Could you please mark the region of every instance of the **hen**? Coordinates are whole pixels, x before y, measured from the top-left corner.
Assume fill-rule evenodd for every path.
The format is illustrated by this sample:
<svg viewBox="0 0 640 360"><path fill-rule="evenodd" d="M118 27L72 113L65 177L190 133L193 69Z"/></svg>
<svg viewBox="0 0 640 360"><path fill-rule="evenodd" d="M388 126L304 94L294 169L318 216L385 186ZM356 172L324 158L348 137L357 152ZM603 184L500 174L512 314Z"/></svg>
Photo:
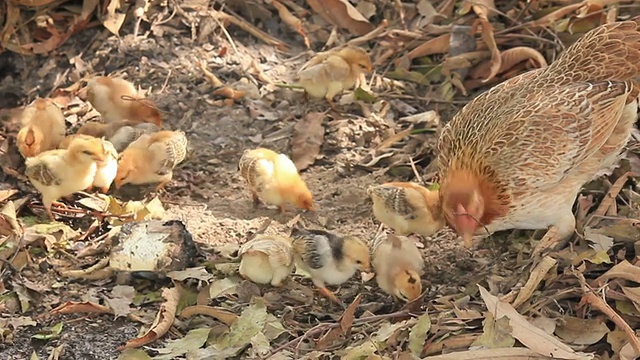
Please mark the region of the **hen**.
<svg viewBox="0 0 640 360"><path fill-rule="evenodd" d="M632 79L640 74L640 33L638 20L603 25L591 30L570 47L550 66L525 73L504 82L477 97L462 109L444 128L439 140L440 200L447 223L463 237L465 246L470 248L473 235L509 229L543 229L552 226L545 240L552 243L572 236L575 226L572 206L582 185L594 178L597 174L616 165L637 117L639 86Z"/></svg>

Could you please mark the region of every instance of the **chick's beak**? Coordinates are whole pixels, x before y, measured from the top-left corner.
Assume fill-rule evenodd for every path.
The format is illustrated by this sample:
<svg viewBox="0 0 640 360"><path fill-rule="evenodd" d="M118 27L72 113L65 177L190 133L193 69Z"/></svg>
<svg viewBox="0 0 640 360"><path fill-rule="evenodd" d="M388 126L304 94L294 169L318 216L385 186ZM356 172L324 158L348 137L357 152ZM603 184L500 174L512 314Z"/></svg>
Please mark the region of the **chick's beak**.
<svg viewBox="0 0 640 360"><path fill-rule="evenodd" d="M473 232L467 231L462 234L462 235L464 247L467 249L469 249L472 247L473 243L473 236L474 236Z"/></svg>

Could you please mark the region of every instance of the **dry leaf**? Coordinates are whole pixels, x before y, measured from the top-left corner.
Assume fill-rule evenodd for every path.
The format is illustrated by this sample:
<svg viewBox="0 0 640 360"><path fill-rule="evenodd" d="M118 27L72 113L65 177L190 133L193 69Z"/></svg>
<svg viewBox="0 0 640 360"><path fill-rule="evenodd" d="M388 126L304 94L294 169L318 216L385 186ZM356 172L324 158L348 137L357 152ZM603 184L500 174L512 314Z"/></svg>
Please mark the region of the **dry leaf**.
<svg viewBox="0 0 640 360"><path fill-rule="evenodd" d="M481 18L473 23L472 27L476 33L478 26L481 26L481 37L491 53L490 70L489 76L483 80L486 82L491 79L497 75L501 66L502 58L496 42L494 36L493 29L491 25L488 20Z"/></svg>
<svg viewBox="0 0 640 360"><path fill-rule="evenodd" d="M124 345L119 347L118 350L122 350L130 348L139 347L152 342L163 336L171 327L175 319L175 315L180 297L180 288L176 287L163 289L162 295L165 299L165 302L161 305L157 315L153 323L147 332L142 336L129 341Z"/></svg>
<svg viewBox="0 0 640 360"><path fill-rule="evenodd" d="M512 329L512 336L530 349L539 354L544 355L551 356L558 359L593 359L592 354L574 352L569 346L530 323L509 304L501 301L495 296L491 295L484 287L478 285L482 297L489 311L496 317L500 318L506 316L509 318Z"/></svg>
<svg viewBox="0 0 640 360"><path fill-rule="evenodd" d="M291 148L292 160L296 166L296 168L300 171L305 169L314 163L317 156L320 152L324 139L324 134L325 130L322 124L324 119L325 113L318 112L314 112L308 114L294 126L293 131L292 139L290 143Z"/></svg>
<svg viewBox="0 0 640 360"><path fill-rule="evenodd" d="M365 35L374 29L373 25L361 14L358 11L348 0L306 0L310 7L323 18L330 23L348 30L353 34L359 36Z"/></svg>
<svg viewBox="0 0 640 360"><path fill-rule="evenodd" d="M522 62L530 62L535 64L539 68L545 67L548 65L543 55L535 49L528 47L516 47L503 51L501 54L501 65L497 73L500 74L511 69L515 66ZM490 76L491 68L491 61L487 61L479 65L471 71L470 76L473 79L486 78Z"/></svg>
<svg viewBox="0 0 640 360"><path fill-rule="evenodd" d="M271 4L277 9L281 20L295 31L299 33L304 39L305 44L307 48L311 48L310 41L302 25L302 21L288 10L286 6L275 0L273 0Z"/></svg>
<svg viewBox="0 0 640 360"><path fill-rule="evenodd" d="M564 316L562 321L557 327L555 333L556 335L568 343L579 345L590 345L594 344L604 337L610 331L606 324L597 319L584 319L568 316Z"/></svg>
<svg viewBox="0 0 640 360"><path fill-rule="evenodd" d="M472 346L479 346L491 349L512 347L515 343L515 339L511 335L512 329L509 323L509 318L505 317L495 320L490 312L488 312L483 322L483 334L475 340Z"/></svg>

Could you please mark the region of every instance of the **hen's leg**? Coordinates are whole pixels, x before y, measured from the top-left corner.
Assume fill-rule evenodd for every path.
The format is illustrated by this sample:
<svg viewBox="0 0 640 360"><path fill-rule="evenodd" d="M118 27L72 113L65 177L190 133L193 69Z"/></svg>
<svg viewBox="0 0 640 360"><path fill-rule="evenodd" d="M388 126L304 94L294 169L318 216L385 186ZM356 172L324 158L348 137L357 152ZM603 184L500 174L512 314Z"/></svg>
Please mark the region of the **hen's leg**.
<svg viewBox="0 0 640 360"><path fill-rule="evenodd" d="M547 232L536 246L532 254L532 258L538 257L545 252L553 249L564 243L564 241L569 239L571 235L573 235L575 228L575 218L570 209L561 215L555 225L551 226Z"/></svg>

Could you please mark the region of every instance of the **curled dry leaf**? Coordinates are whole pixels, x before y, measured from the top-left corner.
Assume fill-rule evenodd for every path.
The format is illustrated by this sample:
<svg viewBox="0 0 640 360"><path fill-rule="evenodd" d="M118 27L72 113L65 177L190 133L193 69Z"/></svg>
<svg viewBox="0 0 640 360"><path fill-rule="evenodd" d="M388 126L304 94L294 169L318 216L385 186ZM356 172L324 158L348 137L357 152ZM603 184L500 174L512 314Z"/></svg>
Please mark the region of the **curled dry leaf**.
<svg viewBox="0 0 640 360"><path fill-rule="evenodd" d="M332 24L348 30L355 35L361 36L366 34L373 30L372 24L347 0L307 0L307 2L312 9L327 21Z"/></svg>
<svg viewBox="0 0 640 360"><path fill-rule="evenodd" d="M292 160L299 171L303 170L315 162L316 157L319 153L324 140L324 134L325 130L322 124L324 119L325 113L318 112L314 112L308 114L293 127L293 136L290 144L291 148Z"/></svg>
<svg viewBox="0 0 640 360"><path fill-rule="evenodd" d="M503 51L501 54L501 65L496 74L500 74L511 69L515 66L522 62L532 63L535 66L539 68L545 67L548 65L543 55L535 49L528 47L516 47ZM487 78L491 75L491 61L487 61L482 63L473 69L470 74L470 78L474 79Z"/></svg>
<svg viewBox="0 0 640 360"><path fill-rule="evenodd" d="M273 0L272 4L278 11L281 20L295 31L299 33L304 39L305 44L307 48L311 48L310 41L302 25L302 21L288 10L286 6L275 0Z"/></svg>
<svg viewBox="0 0 640 360"><path fill-rule="evenodd" d="M171 327L175 319L175 315L181 291L178 287L177 287L163 289L162 295L165 299L165 302L161 305L155 320L147 332L147 333L142 336L129 341L124 345L117 349L121 350L138 347L152 342L163 336Z"/></svg>
<svg viewBox="0 0 640 360"><path fill-rule="evenodd" d="M487 46L491 54L490 68L490 72L488 77L483 80L488 81L497 75L501 66L502 58L496 43L492 26L487 19L480 18L473 23L472 27L476 33L478 26L481 26L481 35L482 39Z"/></svg>
<svg viewBox="0 0 640 360"><path fill-rule="evenodd" d="M204 315L212 317L225 324L230 327L237 319L239 317L235 314L225 310L209 306L201 305L196 305L194 306L190 306L185 308L180 312L179 317L183 319L191 317L197 315Z"/></svg>
<svg viewBox="0 0 640 360"><path fill-rule="evenodd" d="M327 349L329 347L336 341L340 339L349 338L349 336L353 322L355 318L355 312L359 305L362 299L362 294L358 294L358 295L343 313L339 320L340 326L333 328L329 331L317 342L316 349L321 350Z"/></svg>
<svg viewBox="0 0 640 360"><path fill-rule="evenodd" d="M67 302L51 310L49 314L55 315L60 314L83 313L105 313L110 314L114 312L110 308L96 303L90 302L79 302L67 301Z"/></svg>
<svg viewBox="0 0 640 360"><path fill-rule="evenodd" d="M409 61L418 58L435 54L447 53L449 51L450 43L450 37L451 35L447 33L431 39L425 42L408 53L407 57Z"/></svg>

